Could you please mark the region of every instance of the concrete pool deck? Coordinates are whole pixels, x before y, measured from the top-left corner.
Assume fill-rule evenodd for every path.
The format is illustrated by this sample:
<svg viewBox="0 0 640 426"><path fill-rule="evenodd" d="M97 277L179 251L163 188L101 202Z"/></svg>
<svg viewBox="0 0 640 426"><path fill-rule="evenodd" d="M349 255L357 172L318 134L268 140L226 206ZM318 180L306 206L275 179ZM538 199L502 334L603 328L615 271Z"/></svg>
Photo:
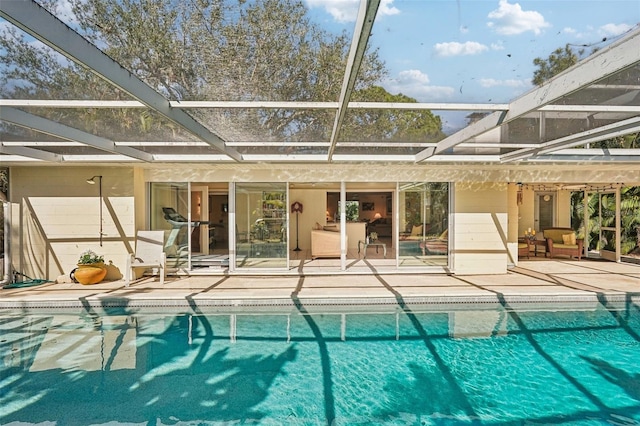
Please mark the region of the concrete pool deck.
<svg viewBox="0 0 640 426"><path fill-rule="evenodd" d="M38 286L0 290L0 309L127 306L186 307L292 306L299 302L308 305L337 306L355 304L380 305L466 303L586 302L621 301L640 303L640 265L590 260L539 260L523 261L506 274L497 275L395 274L250 276L235 275L199 276L169 276L162 287L156 277L143 278L126 287L122 280L85 286L74 283L46 283Z"/></svg>

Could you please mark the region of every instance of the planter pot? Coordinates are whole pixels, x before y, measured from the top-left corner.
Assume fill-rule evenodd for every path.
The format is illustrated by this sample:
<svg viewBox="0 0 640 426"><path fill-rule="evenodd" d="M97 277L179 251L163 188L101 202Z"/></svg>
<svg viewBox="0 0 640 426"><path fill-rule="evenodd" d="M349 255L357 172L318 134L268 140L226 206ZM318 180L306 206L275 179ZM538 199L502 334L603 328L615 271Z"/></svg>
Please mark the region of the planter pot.
<svg viewBox="0 0 640 426"><path fill-rule="evenodd" d="M102 263L96 263L94 264L78 264L78 266L74 273L75 280L84 285L91 284L96 284L102 281L105 277L107 273L106 266Z"/></svg>

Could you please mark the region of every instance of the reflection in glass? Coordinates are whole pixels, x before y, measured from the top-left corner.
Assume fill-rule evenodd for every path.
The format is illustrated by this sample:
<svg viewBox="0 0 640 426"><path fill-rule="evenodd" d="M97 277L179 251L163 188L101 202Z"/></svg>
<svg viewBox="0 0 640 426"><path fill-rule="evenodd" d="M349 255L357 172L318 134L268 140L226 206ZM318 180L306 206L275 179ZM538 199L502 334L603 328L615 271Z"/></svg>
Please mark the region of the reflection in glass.
<svg viewBox="0 0 640 426"><path fill-rule="evenodd" d="M399 194L399 206L400 230L398 250L399 250L400 266L433 265L446 265L448 261L448 235L449 189L448 183L442 182L424 183L414 182L401 184Z"/></svg>
<svg viewBox="0 0 640 426"><path fill-rule="evenodd" d="M167 264L171 267L178 267L187 263L189 248L188 222L186 218L188 217L188 183L151 183L150 192L150 222L151 230L165 230L165 243L164 248L167 258Z"/></svg>
<svg viewBox="0 0 640 426"><path fill-rule="evenodd" d="M237 183L236 188L236 268L285 268L287 264L287 210L286 183L265 183L245 184Z"/></svg>

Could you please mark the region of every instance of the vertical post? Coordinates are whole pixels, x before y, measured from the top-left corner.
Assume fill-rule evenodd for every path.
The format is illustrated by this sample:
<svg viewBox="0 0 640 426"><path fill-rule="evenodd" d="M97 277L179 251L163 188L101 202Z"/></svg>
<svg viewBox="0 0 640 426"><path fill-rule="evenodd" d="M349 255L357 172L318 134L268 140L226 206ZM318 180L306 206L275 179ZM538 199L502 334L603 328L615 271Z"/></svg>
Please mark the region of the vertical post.
<svg viewBox="0 0 640 426"><path fill-rule="evenodd" d="M102 192L102 176L98 176L99 180L99 219L100 223L99 230L99 244L101 248L103 245L103 210L102 203L103 205Z"/></svg>

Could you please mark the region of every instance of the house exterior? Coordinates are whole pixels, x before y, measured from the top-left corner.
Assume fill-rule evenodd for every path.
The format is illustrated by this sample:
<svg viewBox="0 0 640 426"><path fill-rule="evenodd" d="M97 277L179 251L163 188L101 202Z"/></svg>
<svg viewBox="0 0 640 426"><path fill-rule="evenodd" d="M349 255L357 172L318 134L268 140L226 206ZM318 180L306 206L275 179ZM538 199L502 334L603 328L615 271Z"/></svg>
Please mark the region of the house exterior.
<svg viewBox="0 0 640 426"><path fill-rule="evenodd" d="M339 100L319 105L300 102L261 102L260 108L325 108L337 117L331 137L321 143L280 141L225 141L194 117L198 109L221 108L231 111L255 106L237 101L171 102L33 2L6 1L0 7L4 19L133 96L134 101L0 99L0 118L4 123L50 136L53 140L15 140L5 131L0 158L10 177L5 216L9 232L4 277L13 269L29 276L50 279L69 274L81 252L92 248L122 273L128 255L135 252L136 230L163 229L166 234L165 248L175 274L299 274L304 260L317 261L316 273L400 273L503 274L518 262L517 243L527 229L541 231L547 226L570 227L570 194L575 191L616 193L622 186L640 186L640 153L638 149L591 149L587 144L640 131L640 90L636 87L640 70L639 29L508 104L413 104L406 106L350 102L362 56L372 23L366 18L376 11L378 2L362 2ZM339 128L345 114L358 108L387 109L482 111L476 122L438 141L383 146L367 141L340 141ZM197 142L164 143L141 140L115 142L102 135L42 117L29 108L148 108L194 136ZM315 258L311 230L339 233L332 261ZM361 244L370 244L371 232L383 238L388 258L364 261ZM619 205L613 234L620 232Z"/></svg>
<svg viewBox="0 0 640 426"><path fill-rule="evenodd" d="M523 190L522 205L517 205L518 182L530 182L532 174L541 182L571 182L579 180L595 187L604 185L604 180L636 185L640 183L640 170L630 166L597 170L587 165L575 170L541 170L531 167L506 168L487 166L454 170L450 167L415 167L290 166L279 168L254 164L243 171L242 181L229 181L234 167L165 168L143 169L135 167L63 167L49 166L11 167L11 253L14 267L27 275L53 279L72 271L80 254L88 248L104 255L106 260L123 272L128 253L134 253L136 229L165 229L168 240L173 230L168 222L158 217L151 227L152 217L160 215L150 196L155 185L202 188L225 197L228 216L224 218L225 230L242 229L240 222L246 219L234 209L241 206L242 185L257 185L257 194L279 185L283 189L286 215L281 219L286 228L285 250L268 256L280 260L269 267L237 264L235 256L263 261L265 257L242 253L242 240L228 244L229 268L201 269L195 265L189 269L185 261L171 272L218 274L229 273L298 274L296 253L292 251L296 245L308 251L311 245L311 231L317 223L327 225L327 194L339 192L344 181L345 193L371 194L371 201L392 223L392 236L388 240L397 258L370 271L469 274L503 274L518 261L516 248L518 239L528 228L539 229L534 221L534 208L536 193L551 193L554 197L556 215L554 226L570 227L569 204L570 190L549 190L553 185L546 183L544 192L532 185ZM446 244L446 252L433 255L397 250L405 242L399 232L405 232L400 201L406 193L398 188L407 183L445 182L448 188L447 227L451 236ZM328 273L349 273L351 267L334 262L319 270ZM102 197L100 201L95 185L87 185L86 180L96 174L102 177ZM288 207L296 200L305 207L297 220ZM432 260L427 264L407 263L407 259L417 258ZM306 175L331 177L309 184ZM387 215L386 195L391 194L392 206ZM235 232L218 237L233 241ZM102 208L102 241L100 246L100 208ZM289 178L284 182L278 181L284 174ZM345 255L343 263L353 263ZM375 176L385 176L382 182Z"/></svg>

